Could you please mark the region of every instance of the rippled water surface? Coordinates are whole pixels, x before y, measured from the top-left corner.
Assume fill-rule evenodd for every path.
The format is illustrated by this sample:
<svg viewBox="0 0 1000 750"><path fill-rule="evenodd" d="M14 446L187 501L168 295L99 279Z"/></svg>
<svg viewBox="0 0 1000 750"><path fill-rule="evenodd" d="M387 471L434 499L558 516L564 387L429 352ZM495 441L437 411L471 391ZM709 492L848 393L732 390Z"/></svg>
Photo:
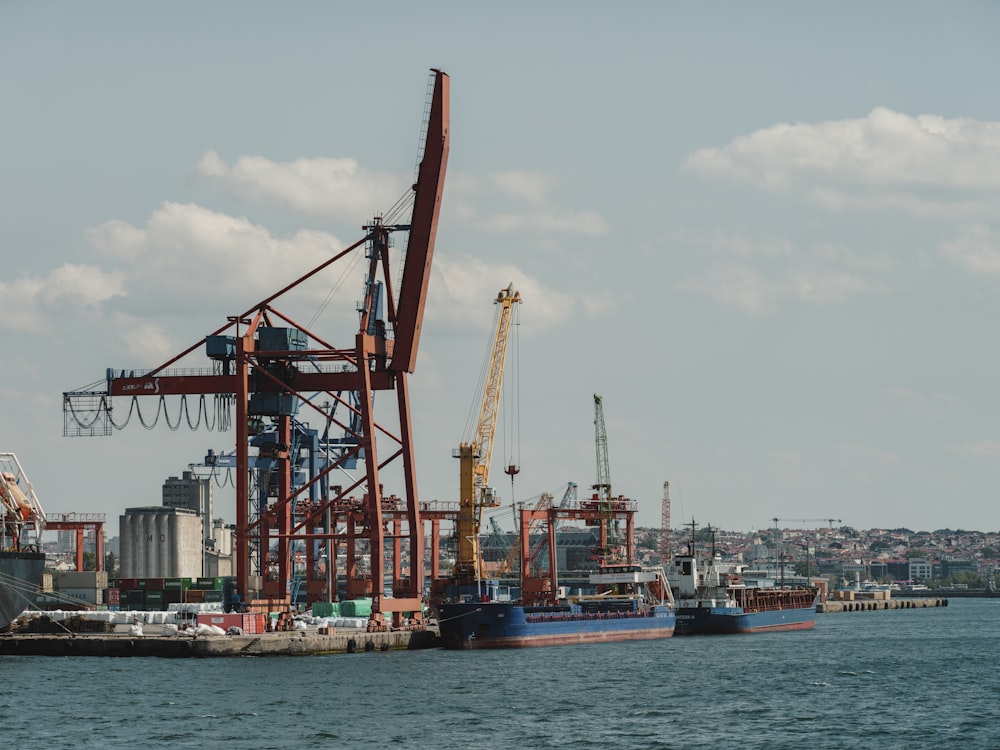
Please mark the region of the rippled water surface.
<svg viewBox="0 0 1000 750"><path fill-rule="evenodd" d="M433 748L713 748L1000 748L1000 600L962 599L945 608L819 615L814 631L479 652L381 652L339 656L189 660L58 657L0 657L2 738L9 748Z"/></svg>

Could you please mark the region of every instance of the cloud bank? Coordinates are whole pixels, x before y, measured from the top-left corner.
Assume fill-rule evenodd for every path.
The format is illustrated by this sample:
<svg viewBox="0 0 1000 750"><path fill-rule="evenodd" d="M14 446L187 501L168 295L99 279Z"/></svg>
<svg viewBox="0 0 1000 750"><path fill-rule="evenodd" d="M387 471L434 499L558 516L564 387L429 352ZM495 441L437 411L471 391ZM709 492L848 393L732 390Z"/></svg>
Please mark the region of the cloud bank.
<svg viewBox="0 0 1000 750"><path fill-rule="evenodd" d="M910 213L996 211L995 201L983 200L968 193L1000 190L1000 122L986 122L965 118L948 119L937 115L910 116L881 106L862 118L810 123L781 123L735 139L723 147L700 149L689 156L683 166L696 173L748 184L767 190L785 192L806 188L815 203L829 210L881 210L889 208Z"/></svg>
<svg viewBox="0 0 1000 750"><path fill-rule="evenodd" d="M364 221L381 208L386 211L411 186L401 175L380 174L363 169L356 160L348 158L302 158L287 162L276 162L261 156L243 155L230 165L211 149L203 155L196 168L199 175L232 194L256 202L277 204L306 215Z"/></svg>

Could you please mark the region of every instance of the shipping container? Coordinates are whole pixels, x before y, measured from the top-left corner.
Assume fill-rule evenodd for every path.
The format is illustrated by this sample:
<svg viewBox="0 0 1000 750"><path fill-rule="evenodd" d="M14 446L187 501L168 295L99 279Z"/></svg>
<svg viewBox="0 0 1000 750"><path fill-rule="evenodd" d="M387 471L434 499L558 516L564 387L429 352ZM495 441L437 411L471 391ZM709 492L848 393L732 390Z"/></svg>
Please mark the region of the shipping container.
<svg viewBox="0 0 1000 750"><path fill-rule="evenodd" d="M211 625L227 630L231 627L236 627L246 634L257 634L266 632L266 615L259 613L250 614L232 613L197 613L197 621L198 625Z"/></svg>
<svg viewBox="0 0 1000 750"><path fill-rule="evenodd" d="M164 592L161 590L145 590L144 604L146 609L152 611L164 610Z"/></svg>
<svg viewBox="0 0 1000 750"><path fill-rule="evenodd" d="M93 605L98 605L103 604L103 589L81 588L64 588L59 591L60 596Z"/></svg>
<svg viewBox="0 0 1000 750"><path fill-rule="evenodd" d="M372 613L372 598L360 598L357 599L340 602L340 615L346 617L369 617Z"/></svg>
<svg viewBox="0 0 1000 750"><path fill-rule="evenodd" d="M108 587L108 578L107 571L62 571L57 573L56 580L56 585L59 590L68 589L103 589Z"/></svg>
<svg viewBox="0 0 1000 750"><path fill-rule="evenodd" d="M315 617L336 617L340 616L340 610L339 603L325 602L315 602L312 606L312 615Z"/></svg>
<svg viewBox="0 0 1000 750"><path fill-rule="evenodd" d="M136 589L125 592L125 599L122 603L127 609L132 610L143 609L145 604L144 593L142 590Z"/></svg>

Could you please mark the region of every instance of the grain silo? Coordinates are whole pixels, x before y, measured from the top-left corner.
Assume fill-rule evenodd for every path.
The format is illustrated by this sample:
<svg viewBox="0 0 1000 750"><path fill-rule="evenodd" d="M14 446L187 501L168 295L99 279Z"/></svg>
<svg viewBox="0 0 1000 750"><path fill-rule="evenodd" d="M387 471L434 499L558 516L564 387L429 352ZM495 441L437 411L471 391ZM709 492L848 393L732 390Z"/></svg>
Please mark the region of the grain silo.
<svg viewBox="0 0 1000 750"><path fill-rule="evenodd" d="M180 508L157 507L128 508L120 518L120 576L126 578L173 578L184 577L197 578L203 574L203 561L204 551L202 518L196 511Z"/></svg>

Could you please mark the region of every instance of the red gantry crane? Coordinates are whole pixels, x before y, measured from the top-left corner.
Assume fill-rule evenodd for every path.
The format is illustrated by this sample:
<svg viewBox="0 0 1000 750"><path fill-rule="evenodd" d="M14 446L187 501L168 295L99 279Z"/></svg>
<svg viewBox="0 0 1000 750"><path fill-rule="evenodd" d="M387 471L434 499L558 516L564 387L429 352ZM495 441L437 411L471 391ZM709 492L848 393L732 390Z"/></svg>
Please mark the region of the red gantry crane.
<svg viewBox="0 0 1000 750"><path fill-rule="evenodd" d="M410 223L394 224L376 216L363 238L246 311L162 365L146 372L107 370L106 388L64 393L64 435L111 434L113 403L123 398L131 401L129 415L140 397L180 396L201 396L198 416L208 417L204 396L215 396L217 415L225 415L234 404L236 441L236 586L244 609L269 611L289 609L293 541L311 550L319 540L330 550L346 546L348 594L360 595L356 566L365 542L370 559L370 582L365 583L373 598L373 628L385 627L383 613L393 612L397 625L408 612L418 619L422 604L424 569L424 533L416 487L408 383L416 362L449 150L449 76L434 69L424 115L425 130L416 183L390 214L398 214L412 203ZM364 300L359 307L359 325L353 342L338 347L278 310L274 303L329 267L364 248L367 265ZM330 420L352 437L352 448L300 486L293 480L296 460L291 423L300 410ZM251 497L250 441L264 420L272 421L277 437L259 450L270 461L263 498ZM364 476L345 486L334 486L318 500L309 499L312 485L330 482L330 474L351 457L364 462ZM374 417L373 392L395 392L398 433L389 430ZM383 499L380 474L391 462L401 462L405 499ZM391 596L386 591L385 565L387 540L392 546L394 575L398 569L400 541L408 541L409 576L393 576ZM390 271L390 234L407 230L408 238L397 287ZM213 365L210 372L168 369L203 345ZM321 406L334 400L355 418L342 423ZM384 320L380 311L384 295L386 311ZM342 532L331 518L343 520Z"/></svg>

